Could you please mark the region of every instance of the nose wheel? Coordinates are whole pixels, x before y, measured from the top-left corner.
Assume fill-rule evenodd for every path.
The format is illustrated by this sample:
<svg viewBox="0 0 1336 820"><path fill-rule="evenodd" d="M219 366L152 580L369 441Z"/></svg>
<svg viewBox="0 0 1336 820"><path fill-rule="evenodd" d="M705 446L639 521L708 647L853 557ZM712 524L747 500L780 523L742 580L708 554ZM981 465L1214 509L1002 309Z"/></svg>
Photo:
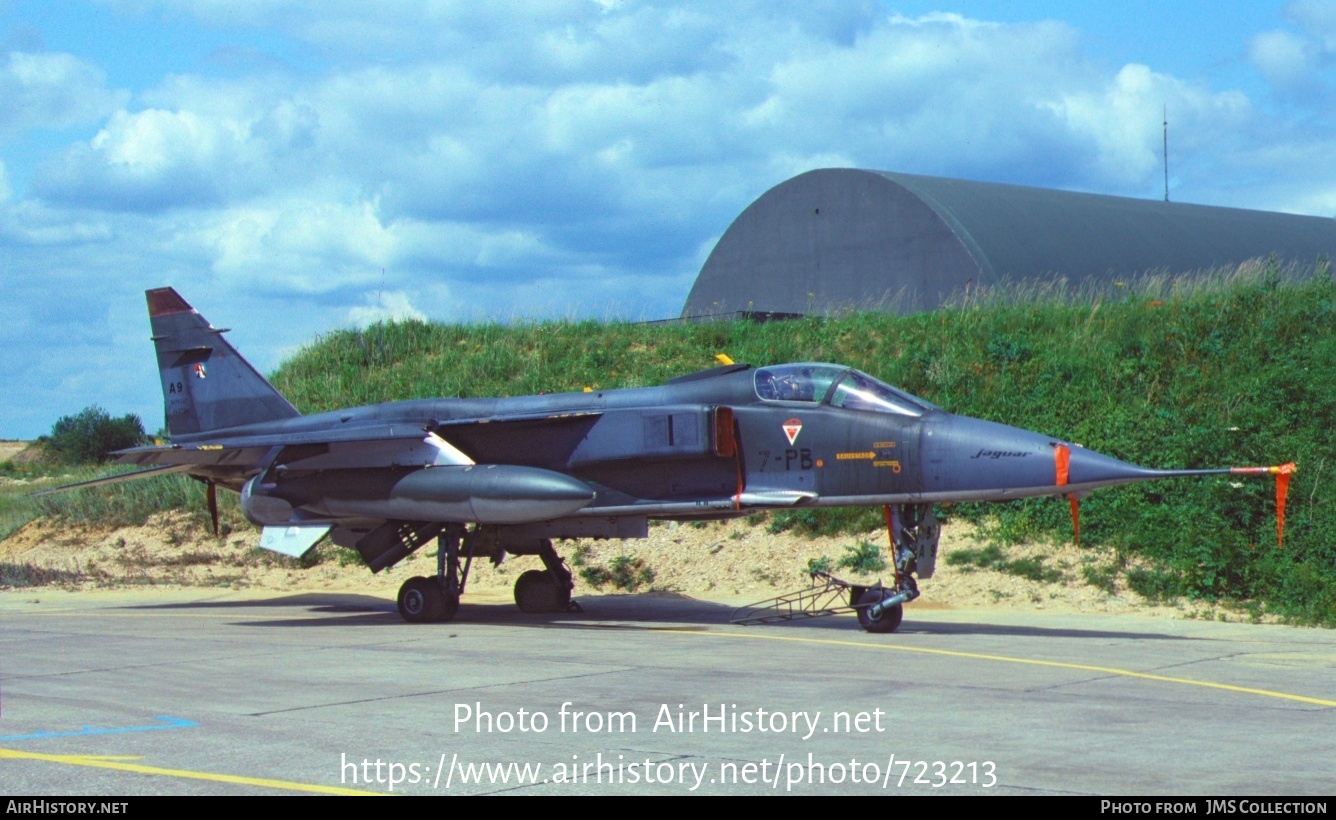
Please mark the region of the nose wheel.
<svg viewBox="0 0 1336 820"><path fill-rule="evenodd" d="M899 603L880 609L876 615L872 614L877 604L894 594L894 590L882 588L873 588L862 593L857 600L857 615L860 624L865 631L872 633L889 633L895 631L902 622L903 614L903 604Z"/></svg>

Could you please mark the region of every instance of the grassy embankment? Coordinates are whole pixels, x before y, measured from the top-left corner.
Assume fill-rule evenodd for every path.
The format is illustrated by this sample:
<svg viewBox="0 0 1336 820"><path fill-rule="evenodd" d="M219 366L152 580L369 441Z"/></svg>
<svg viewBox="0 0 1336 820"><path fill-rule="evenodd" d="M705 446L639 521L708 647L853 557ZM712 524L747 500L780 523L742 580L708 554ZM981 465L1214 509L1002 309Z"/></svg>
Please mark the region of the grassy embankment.
<svg viewBox="0 0 1336 820"><path fill-rule="evenodd" d="M1050 433L1132 462L1165 468L1272 464L1295 459L1301 468L1291 482L1284 549L1276 549L1274 485L1270 479L1187 479L1099 491L1082 503L1082 540L1088 547L1115 550L1115 568L1134 589L1155 598L1194 597L1239 602L1301 622L1336 626L1336 509L1332 505L1332 426L1335 419L1336 289L1328 267L1296 280L1259 265L1175 285L1152 279L1096 297L1044 289L977 296L939 312L905 317L871 314L764 324L640 325L558 322L454 326L412 322L332 333L316 341L282 366L272 380L303 412L415 397L516 395L540 392L647 385L710 365L717 351L756 365L804 359L849 363L953 411ZM1071 538L1067 504L1046 498L1002 505L956 505L947 514L977 521L999 550L980 557L980 563L1002 564L1008 543ZM158 491L120 485L99 502L89 493L45 498L39 511L69 519L127 521L162 503L203 510L202 495L193 481L164 478ZM770 517L771 529L862 529L876 520L874 511L843 513L790 513ZM0 496L0 528L32 512L7 512ZM1109 584L1110 577L1088 577L1089 583Z"/></svg>

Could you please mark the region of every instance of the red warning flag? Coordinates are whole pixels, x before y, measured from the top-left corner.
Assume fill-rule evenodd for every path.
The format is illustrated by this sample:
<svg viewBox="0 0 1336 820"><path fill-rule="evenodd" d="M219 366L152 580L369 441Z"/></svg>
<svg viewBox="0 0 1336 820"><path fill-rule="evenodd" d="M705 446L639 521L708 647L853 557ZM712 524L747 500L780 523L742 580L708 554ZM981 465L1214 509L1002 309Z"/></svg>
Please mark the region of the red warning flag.
<svg viewBox="0 0 1336 820"><path fill-rule="evenodd" d="M1063 444L1055 444L1055 486L1066 486L1069 480L1070 448ZM1071 509L1075 543L1078 547L1080 543L1079 536L1080 532L1079 519L1079 501L1075 495L1069 493L1068 498Z"/></svg>
<svg viewBox="0 0 1336 820"><path fill-rule="evenodd" d="M1231 474L1275 474L1276 480L1277 519L1278 527L1278 548L1283 548L1283 534L1286 499L1290 475L1298 470L1295 462L1288 462L1282 465L1267 467L1236 467L1230 469Z"/></svg>
<svg viewBox="0 0 1336 820"><path fill-rule="evenodd" d="M1278 532L1278 549L1283 547L1283 538L1285 507L1290 475L1295 469L1295 464L1291 462L1276 467L1276 489Z"/></svg>

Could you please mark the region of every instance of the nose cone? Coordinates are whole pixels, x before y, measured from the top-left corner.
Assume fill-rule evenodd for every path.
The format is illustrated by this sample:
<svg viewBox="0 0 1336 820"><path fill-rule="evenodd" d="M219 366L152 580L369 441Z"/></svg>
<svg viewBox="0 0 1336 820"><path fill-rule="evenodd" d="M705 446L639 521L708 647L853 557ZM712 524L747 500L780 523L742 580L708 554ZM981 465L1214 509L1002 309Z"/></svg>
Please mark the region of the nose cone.
<svg viewBox="0 0 1336 820"><path fill-rule="evenodd" d="M1203 471L1170 471L1154 470L1124 462L1092 450L1069 444L1069 456L1068 485L1080 489L1092 489L1150 479L1169 477L1176 473L1191 474L1198 473Z"/></svg>
<svg viewBox="0 0 1336 820"><path fill-rule="evenodd" d="M924 422L921 447L924 493L960 494L962 499L991 500L1032 495L1022 490L1055 485L1054 439L1022 429L968 417L944 414Z"/></svg>
<svg viewBox="0 0 1336 820"><path fill-rule="evenodd" d="M1018 428L968 417L943 414L925 422L921 442L923 491L950 500L1002 500L1067 492L1082 492L1101 487L1160 477L1163 473L1136 466L1087 449L1068 444L1056 438ZM1068 447L1066 482L1060 483L1058 445Z"/></svg>

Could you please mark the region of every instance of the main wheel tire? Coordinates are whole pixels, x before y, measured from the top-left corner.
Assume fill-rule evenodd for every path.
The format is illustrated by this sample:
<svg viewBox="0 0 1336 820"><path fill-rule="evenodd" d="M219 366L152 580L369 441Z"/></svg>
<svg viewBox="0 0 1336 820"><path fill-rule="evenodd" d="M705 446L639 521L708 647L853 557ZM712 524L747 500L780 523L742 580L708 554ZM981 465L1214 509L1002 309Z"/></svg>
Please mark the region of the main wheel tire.
<svg viewBox="0 0 1336 820"><path fill-rule="evenodd" d="M567 612L572 611L572 596L573 590L569 587L559 588L556 591L556 603L553 611L560 612ZM582 611L577 607L576 611Z"/></svg>
<svg viewBox="0 0 1336 820"><path fill-rule="evenodd" d="M443 624L447 621L453 621L456 614L460 613L460 597L446 588L439 578L432 578L436 583L436 588L441 591L441 605L436 614L436 620L439 624Z"/></svg>
<svg viewBox="0 0 1336 820"><path fill-rule="evenodd" d="M427 623L439 620L445 608L446 595L435 579L418 576L409 579L401 586L397 601L401 616L409 623ZM459 604L456 599L455 609Z"/></svg>
<svg viewBox="0 0 1336 820"><path fill-rule="evenodd" d="M897 604L882 611L880 615L875 619L870 616L870 607L879 602L888 595L893 594L891 590L883 589L869 589L859 596L857 613L860 624L865 631L872 633L889 633L895 631L901 623L903 616L903 604Z"/></svg>
<svg viewBox="0 0 1336 820"><path fill-rule="evenodd" d="M559 612L567 610L571 599L571 590L556 583L547 570L530 570L521 574L517 580L514 589L515 601L520 610L527 613Z"/></svg>

